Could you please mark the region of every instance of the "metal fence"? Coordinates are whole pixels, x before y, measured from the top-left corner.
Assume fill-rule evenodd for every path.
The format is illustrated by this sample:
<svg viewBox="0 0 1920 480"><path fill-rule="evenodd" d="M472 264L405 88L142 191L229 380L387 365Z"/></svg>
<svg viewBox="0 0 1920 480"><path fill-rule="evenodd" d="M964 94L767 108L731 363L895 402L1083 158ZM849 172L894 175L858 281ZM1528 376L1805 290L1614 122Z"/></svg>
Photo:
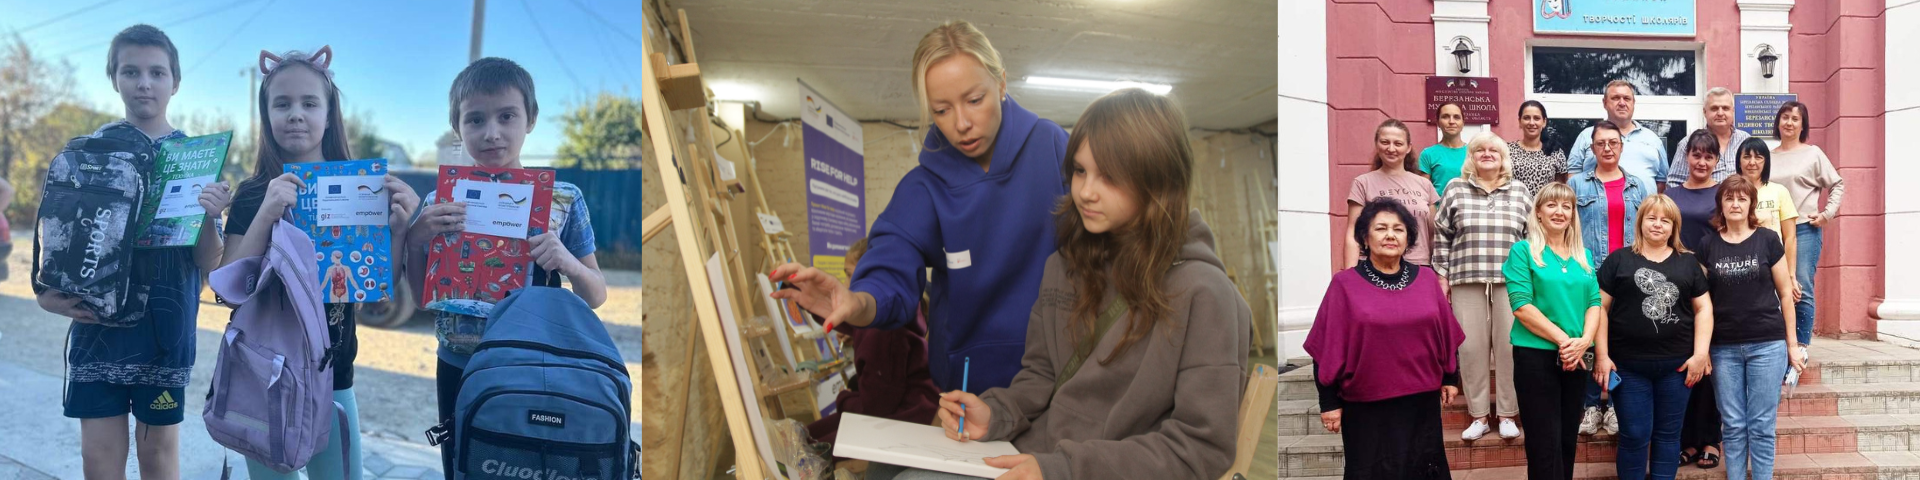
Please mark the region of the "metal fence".
<svg viewBox="0 0 1920 480"><path fill-rule="evenodd" d="M618 170L589 170L568 168L557 170L557 179L574 184L583 192L591 215L596 239L596 257L602 268L640 269L642 222L646 212L642 211L641 195L642 189L642 171L638 169Z"/></svg>

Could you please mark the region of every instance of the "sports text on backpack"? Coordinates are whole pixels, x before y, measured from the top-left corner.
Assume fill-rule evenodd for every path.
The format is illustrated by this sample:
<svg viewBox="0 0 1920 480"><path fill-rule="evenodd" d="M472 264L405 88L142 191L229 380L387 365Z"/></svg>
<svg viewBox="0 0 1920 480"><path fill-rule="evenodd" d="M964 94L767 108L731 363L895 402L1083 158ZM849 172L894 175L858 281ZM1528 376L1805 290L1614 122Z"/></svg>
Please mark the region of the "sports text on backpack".
<svg viewBox="0 0 1920 480"><path fill-rule="evenodd" d="M429 431L430 442L438 443L450 432L455 461L451 479L542 478L552 480L614 480L637 474L638 446L630 440L631 381L621 356L602 324L585 302L568 290L545 287L527 287L513 293L493 308L484 334L463 375L451 426L443 425Z"/></svg>
<svg viewBox="0 0 1920 480"><path fill-rule="evenodd" d="M300 468L327 446L330 428L346 429L344 410L332 400L333 376L328 370L330 358L327 327L319 285L313 244L304 231L284 219L276 222L267 254L238 260L211 273L209 283L223 302L237 306L224 335L203 417L209 434L221 445L283 473Z"/></svg>
<svg viewBox="0 0 1920 480"><path fill-rule="evenodd" d="M42 200L37 213L33 283L36 292L51 289L81 298L80 306L92 312L100 324L111 326L132 326L146 315L147 287L131 282L131 259L136 216L145 193L146 179L154 165L156 153L148 136L129 124L108 125L96 134L74 138L49 164Z"/></svg>

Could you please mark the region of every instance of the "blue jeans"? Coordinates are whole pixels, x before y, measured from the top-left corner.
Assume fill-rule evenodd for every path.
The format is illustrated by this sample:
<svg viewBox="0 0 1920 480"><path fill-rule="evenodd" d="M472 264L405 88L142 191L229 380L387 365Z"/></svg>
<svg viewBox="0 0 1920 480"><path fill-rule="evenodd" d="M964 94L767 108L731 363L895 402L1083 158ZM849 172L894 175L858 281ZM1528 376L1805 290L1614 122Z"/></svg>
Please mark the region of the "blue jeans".
<svg viewBox="0 0 1920 480"><path fill-rule="evenodd" d="M1801 223L1796 226L1796 237L1797 249L1795 263L1795 279L1804 294L1795 304L1795 310L1797 329L1797 339L1801 345L1810 345L1814 329L1816 308L1814 282L1823 245L1822 228L1815 227L1809 223Z"/></svg>
<svg viewBox="0 0 1920 480"><path fill-rule="evenodd" d="M1709 352L1713 362L1717 398L1723 425L1723 445L1728 478L1747 478L1749 470L1755 480L1772 479L1776 447L1776 422L1783 381L1788 369L1788 352L1784 339L1746 344L1713 346Z"/></svg>
<svg viewBox="0 0 1920 480"><path fill-rule="evenodd" d="M315 455L304 468L309 479L337 479L359 480L364 468L361 462L361 446L356 398L351 388L333 391L333 400L344 407L350 432L341 432L331 427L327 446ZM247 462L247 475L252 480L297 480L301 478L299 472L279 473L249 458ZM351 437L344 460L342 453L341 441L343 437ZM328 421L329 427L336 426L338 422ZM343 460L350 461L353 465L342 465Z"/></svg>
<svg viewBox="0 0 1920 480"><path fill-rule="evenodd" d="M1602 398L1602 394L1603 390L1597 381L1586 382L1585 393L1583 401L1583 407L1606 407L1608 402Z"/></svg>
<svg viewBox="0 0 1920 480"><path fill-rule="evenodd" d="M1614 360L1622 381L1613 394L1614 407L1620 426L1616 470L1620 479L1634 479L1671 480L1675 478L1679 462L1681 430L1690 395L1690 388L1685 385L1685 373L1675 371L1685 363L1684 358L1661 360Z"/></svg>

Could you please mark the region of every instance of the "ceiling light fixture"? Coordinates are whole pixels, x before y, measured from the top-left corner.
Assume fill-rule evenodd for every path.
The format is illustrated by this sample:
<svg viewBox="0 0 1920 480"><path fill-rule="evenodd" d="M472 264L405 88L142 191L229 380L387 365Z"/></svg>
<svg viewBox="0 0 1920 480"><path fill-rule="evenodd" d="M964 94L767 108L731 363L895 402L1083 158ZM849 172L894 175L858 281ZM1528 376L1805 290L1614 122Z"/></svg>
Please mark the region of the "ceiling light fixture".
<svg viewBox="0 0 1920 480"><path fill-rule="evenodd" d="M714 99L725 101L740 101L744 102L765 100L764 90L755 85L734 81L718 81L707 84L712 91Z"/></svg>
<svg viewBox="0 0 1920 480"><path fill-rule="evenodd" d="M1037 76L1029 76L1024 79L1027 84L1037 86L1063 88L1101 91L1108 92L1126 88L1140 88L1160 95L1164 95L1171 91L1172 86L1164 84L1154 84L1126 81L1106 81L1071 79Z"/></svg>

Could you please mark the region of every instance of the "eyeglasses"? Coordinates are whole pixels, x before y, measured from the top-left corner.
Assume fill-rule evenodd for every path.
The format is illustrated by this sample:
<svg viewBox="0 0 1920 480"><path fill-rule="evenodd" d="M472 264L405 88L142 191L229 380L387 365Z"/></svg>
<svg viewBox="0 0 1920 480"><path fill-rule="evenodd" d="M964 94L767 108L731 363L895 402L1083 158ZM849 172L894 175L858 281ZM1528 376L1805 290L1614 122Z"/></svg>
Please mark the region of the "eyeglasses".
<svg viewBox="0 0 1920 480"><path fill-rule="evenodd" d="M1610 150L1621 148L1623 144L1620 140L1614 139L1616 140L1605 140L1592 143L1593 145L1598 148Z"/></svg>

